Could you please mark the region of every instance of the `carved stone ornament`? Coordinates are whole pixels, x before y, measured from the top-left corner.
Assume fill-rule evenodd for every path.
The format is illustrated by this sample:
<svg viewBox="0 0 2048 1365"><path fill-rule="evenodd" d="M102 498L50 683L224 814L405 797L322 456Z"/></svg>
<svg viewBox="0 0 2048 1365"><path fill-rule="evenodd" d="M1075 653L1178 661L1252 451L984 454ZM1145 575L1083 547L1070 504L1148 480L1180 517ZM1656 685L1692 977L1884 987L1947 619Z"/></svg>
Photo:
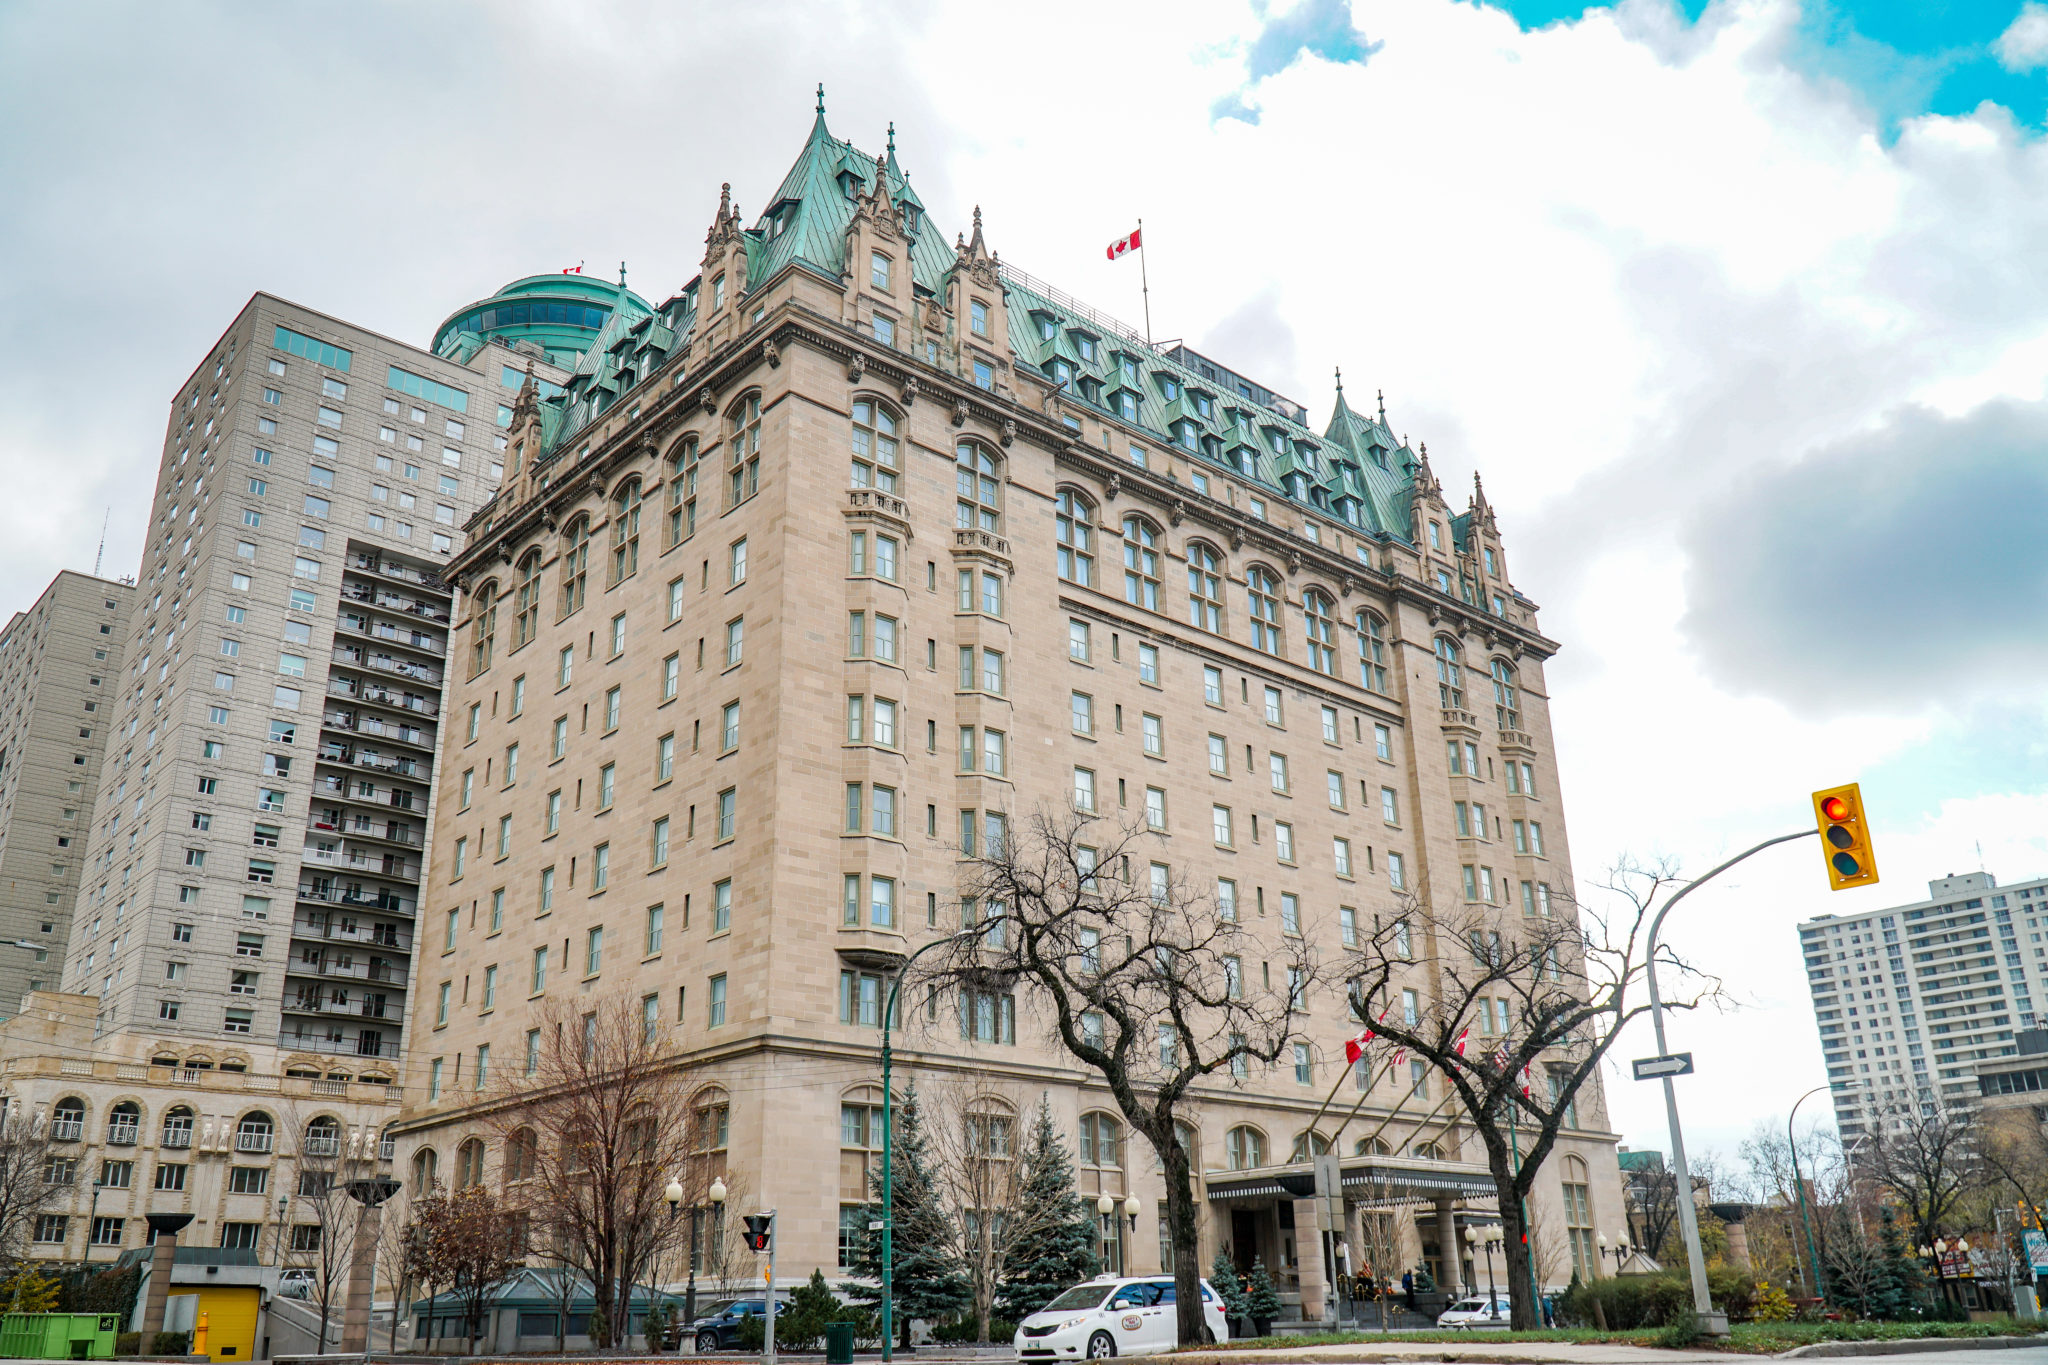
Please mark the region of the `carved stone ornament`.
<svg viewBox="0 0 2048 1365"><path fill-rule="evenodd" d="M957 427L963 427L969 416L969 405L963 397L954 401L951 416L951 423Z"/></svg>
<svg viewBox="0 0 2048 1365"><path fill-rule="evenodd" d="M540 519L542 524L548 532L553 533L559 530L559 517L555 508L549 507L544 510Z"/></svg>
<svg viewBox="0 0 2048 1365"><path fill-rule="evenodd" d="M865 373L866 361L864 354L855 353L849 362L847 368L847 376L850 382L859 383Z"/></svg>
<svg viewBox="0 0 2048 1365"><path fill-rule="evenodd" d="M1287 552L1286 560L1289 576L1298 575L1301 565L1301 557L1298 551L1291 549Z"/></svg>
<svg viewBox="0 0 2048 1365"><path fill-rule="evenodd" d="M1016 434L1016 424L1014 420L1006 418L1001 424L999 431L999 439L1002 446L1007 448L1013 444Z"/></svg>
<svg viewBox="0 0 2048 1365"><path fill-rule="evenodd" d="M1351 575L1347 574L1340 577L1339 583L1341 597L1348 599L1353 593L1357 586L1355 579Z"/></svg>
<svg viewBox="0 0 2048 1365"><path fill-rule="evenodd" d="M514 549L509 541L502 541L498 547L498 555L501 561L510 565L514 559Z"/></svg>
<svg viewBox="0 0 2048 1365"><path fill-rule="evenodd" d="M715 413L717 405L715 396L710 387L707 385L700 388L697 395L697 404L707 413Z"/></svg>
<svg viewBox="0 0 2048 1365"><path fill-rule="evenodd" d="M1244 536L1241 528L1234 526L1230 530L1229 538L1233 550L1241 549L1244 543Z"/></svg>
<svg viewBox="0 0 2048 1365"><path fill-rule="evenodd" d="M925 325L927 329L936 332L943 330L944 322L944 314L937 300L933 299L927 303Z"/></svg>
<svg viewBox="0 0 2048 1365"><path fill-rule="evenodd" d="M1438 625L1442 620L1442 611L1440 605L1431 600L1428 604L1428 620L1432 626Z"/></svg>
<svg viewBox="0 0 2048 1365"><path fill-rule="evenodd" d="M1171 524L1178 527L1184 520L1186 509L1185 501L1176 497L1170 506L1169 513Z"/></svg>
<svg viewBox="0 0 2048 1365"><path fill-rule="evenodd" d="M1121 489L1121 476L1119 472L1111 472L1105 487L1105 494L1106 500L1113 501L1119 496Z"/></svg>
<svg viewBox="0 0 2048 1365"><path fill-rule="evenodd" d="M779 348L774 341L770 340L763 343L763 351L764 357L771 368L779 367L781 360Z"/></svg>
<svg viewBox="0 0 2048 1365"><path fill-rule="evenodd" d="M901 400L906 407L914 405L919 391L919 385L915 376L909 376L904 380L901 390Z"/></svg>

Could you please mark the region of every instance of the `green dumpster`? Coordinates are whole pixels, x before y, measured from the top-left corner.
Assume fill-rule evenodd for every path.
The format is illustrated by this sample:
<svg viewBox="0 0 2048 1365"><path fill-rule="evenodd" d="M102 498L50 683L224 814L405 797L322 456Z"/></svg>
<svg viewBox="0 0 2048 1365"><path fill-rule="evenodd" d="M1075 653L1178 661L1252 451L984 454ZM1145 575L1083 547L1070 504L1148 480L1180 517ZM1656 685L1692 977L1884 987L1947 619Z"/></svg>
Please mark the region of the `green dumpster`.
<svg viewBox="0 0 2048 1365"><path fill-rule="evenodd" d="M72 1360L85 1359L112 1359L120 1322L117 1314L71 1313L10 1313L0 1318L0 1358Z"/></svg>
<svg viewBox="0 0 2048 1365"><path fill-rule="evenodd" d="M826 1365L852 1365L854 1349L854 1324L847 1322L827 1323L825 1330L826 1344Z"/></svg>

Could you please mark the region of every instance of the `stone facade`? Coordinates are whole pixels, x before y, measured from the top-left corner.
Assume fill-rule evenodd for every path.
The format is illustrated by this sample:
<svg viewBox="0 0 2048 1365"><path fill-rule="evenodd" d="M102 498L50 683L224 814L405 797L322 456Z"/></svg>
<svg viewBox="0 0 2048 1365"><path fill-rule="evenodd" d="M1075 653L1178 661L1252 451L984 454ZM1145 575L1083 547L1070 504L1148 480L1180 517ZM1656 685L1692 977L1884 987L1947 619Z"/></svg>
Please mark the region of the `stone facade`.
<svg viewBox="0 0 2048 1365"><path fill-rule="evenodd" d="M100 768L119 695L122 658L135 591L132 584L61 571L31 607L14 615L0 635L0 944L22 941L43 945L33 950L0 947L0 1015L14 1011L25 993L54 983L59 971L94 818Z"/></svg>
<svg viewBox="0 0 2048 1365"><path fill-rule="evenodd" d="M1454 510L1421 455L1341 404L1325 444L1299 424L1300 408L1192 352L1163 353L993 259L979 222L935 274L920 205L878 192L895 172L822 138L805 155L838 157L853 215L822 264L790 185L753 230L721 203L699 278L656 314L674 344L651 360L637 334L607 331L555 417L521 409L501 493L479 513L456 560L458 646L424 899L431 942L418 964L406 1117L395 1128L403 1168L440 1171L520 1074L545 1010L637 1001L693 1080L750 1206L780 1207L778 1269L793 1279L835 1268L872 1153L862 1115L879 1097L876 993L889 963L961 921L962 840L1073 805L1081 781L1108 819L1158 818L1160 862L1222 895L1267 942L1298 932L1340 956L1346 918L1390 914L1401 896L1493 907L1504 923L1570 909L1571 874L1536 607L1515 590L1484 493ZM1324 1270L1288 1151L1339 1077L1352 1024L1334 987L1308 1001L1310 1054L1300 1063L1198 1091L1194 1140L1208 1209L1202 1251L1257 1252L1316 1302ZM1228 406L1306 463L1371 437L1369 478L1401 485L1398 526L1319 504L1285 473L1275 482L1130 416L1113 393L1063 381L1011 340L1034 327L1072 328L1128 358L1137 383ZM1025 1107L1046 1094L1070 1136L1114 1110L1101 1086L1054 1050L1023 999L1012 1016L913 1005L897 1037L901 1078L952 1080ZM1388 1083L1340 1138L1344 1154L1379 1126L1402 1186L1402 1261L1436 1255L1445 1221L1491 1221L1477 1145L1449 1113ZM1562 1286L1598 1231L1626 1234L1613 1139L1598 1085L1587 1090L1533 1202L1545 1280ZM1151 1155L1119 1142L1115 1161L1082 1163L1084 1189L1138 1194L1146 1213L1116 1234L1124 1267L1159 1269L1160 1184ZM766 270L786 231L812 254Z"/></svg>

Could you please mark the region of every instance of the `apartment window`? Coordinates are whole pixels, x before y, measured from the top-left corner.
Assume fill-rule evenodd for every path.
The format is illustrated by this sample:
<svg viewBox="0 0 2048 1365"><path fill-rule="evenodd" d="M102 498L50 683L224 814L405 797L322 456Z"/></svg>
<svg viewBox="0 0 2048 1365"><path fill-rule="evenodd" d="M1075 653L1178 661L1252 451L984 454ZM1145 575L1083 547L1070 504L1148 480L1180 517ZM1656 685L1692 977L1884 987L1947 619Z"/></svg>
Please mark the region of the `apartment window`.
<svg viewBox="0 0 2048 1365"><path fill-rule="evenodd" d="M593 849L592 866L592 892L602 891L607 888L610 856L609 843L600 843Z"/></svg>
<svg viewBox="0 0 2048 1365"><path fill-rule="evenodd" d="M626 617L622 612L611 619L609 652L611 657L618 657L625 649L626 631Z"/></svg>
<svg viewBox="0 0 2048 1365"><path fill-rule="evenodd" d="M1394 789L1383 787L1381 791L1381 809L1384 824L1397 827L1399 823L1397 794Z"/></svg>
<svg viewBox="0 0 2048 1365"><path fill-rule="evenodd" d="M1075 661L1086 663L1090 661L1090 628L1087 622L1069 619L1069 658Z"/></svg>
<svg viewBox="0 0 2048 1365"><path fill-rule="evenodd" d="M1281 863L1294 863L1295 855L1292 826L1289 822L1276 821L1274 825L1274 833L1276 857Z"/></svg>
<svg viewBox="0 0 2048 1365"><path fill-rule="evenodd" d="M1277 753L1269 753L1269 774L1271 790L1278 793L1285 793L1290 790L1288 761L1285 755Z"/></svg>
<svg viewBox="0 0 2048 1365"><path fill-rule="evenodd" d="M532 956L530 984L530 993L538 994L545 990L547 977L549 949L545 946L534 949Z"/></svg>
<svg viewBox="0 0 2048 1365"><path fill-rule="evenodd" d="M727 990L727 977L723 974L718 974L709 978L709 996L708 1026L716 1028L726 1023Z"/></svg>
<svg viewBox="0 0 2048 1365"><path fill-rule="evenodd" d="M1228 771L1227 746L1224 736L1211 733L1207 738L1207 749L1209 769L1213 775L1227 776Z"/></svg>
<svg viewBox="0 0 2048 1365"><path fill-rule="evenodd" d="M657 782L665 782L671 779L673 775L675 740L673 734L661 736L657 743L656 769L655 774Z"/></svg>
<svg viewBox="0 0 2048 1365"><path fill-rule="evenodd" d="M1159 610L1159 535L1157 529L1141 517L1131 516L1123 520L1124 595L1128 603L1152 611Z"/></svg>
<svg viewBox="0 0 2048 1365"><path fill-rule="evenodd" d="M552 836L559 832L562 807L562 792L558 789L548 793L544 800L544 836Z"/></svg>
<svg viewBox="0 0 2048 1365"><path fill-rule="evenodd" d="M1212 808L1212 839L1218 845L1228 847L1234 844L1232 813L1229 807L1215 804Z"/></svg>
<svg viewBox="0 0 2048 1365"><path fill-rule="evenodd" d="M1220 668L1212 666L1204 666L1204 693L1205 701L1208 705L1221 708L1224 704L1222 674Z"/></svg>
<svg viewBox="0 0 2048 1365"><path fill-rule="evenodd" d="M1391 728L1382 724L1375 724L1374 729L1376 758L1386 761L1392 761Z"/></svg>
<svg viewBox="0 0 2048 1365"><path fill-rule="evenodd" d="M1390 887L1396 890L1406 890L1404 855L1396 852L1389 852L1386 856L1388 878Z"/></svg>
<svg viewBox="0 0 2048 1365"><path fill-rule="evenodd" d="M1163 831L1166 827L1166 795L1163 789L1155 786L1148 786L1145 790L1145 817L1148 828L1155 831Z"/></svg>
<svg viewBox="0 0 2048 1365"><path fill-rule="evenodd" d="M1070 698L1071 729L1077 734L1092 735L1094 731L1093 720L1092 697L1085 693L1073 692Z"/></svg>
<svg viewBox="0 0 2048 1365"><path fill-rule="evenodd" d="M1357 913L1355 907L1339 906L1340 939L1343 946L1347 948L1354 948L1358 946Z"/></svg>
<svg viewBox="0 0 2048 1365"><path fill-rule="evenodd" d="M1161 717L1145 713L1142 718L1141 726L1144 752L1150 756L1163 757L1163 722Z"/></svg>
<svg viewBox="0 0 2048 1365"><path fill-rule="evenodd" d="M1096 775L1092 770L1076 767L1073 771L1073 802L1078 811L1093 813L1097 808L1096 801Z"/></svg>
<svg viewBox="0 0 2048 1365"><path fill-rule="evenodd" d="M719 843L734 838L736 810L736 789L728 788L719 793L717 797L717 819L716 838Z"/></svg>
<svg viewBox="0 0 2048 1365"><path fill-rule="evenodd" d="M568 737L568 718L564 716L556 719L553 723L551 739L551 759L558 760L565 757Z"/></svg>
<svg viewBox="0 0 2048 1365"><path fill-rule="evenodd" d="M725 653L725 667L729 668L737 666L742 662L744 637L744 618L736 618L726 624Z"/></svg>
<svg viewBox="0 0 2048 1365"><path fill-rule="evenodd" d="M1352 873L1351 847L1348 839L1343 837L1333 837L1333 863L1336 874L1343 877L1350 877Z"/></svg>
<svg viewBox="0 0 2048 1365"><path fill-rule="evenodd" d="M670 822L668 817L661 817L654 822L652 830L651 850L652 866L658 868L663 866L668 862L669 848L669 834Z"/></svg>
<svg viewBox="0 0 2048 1365"><path fill-rule="evenodd" d="M602 728L605 733L610 733L618 728L620 721L622 688L617 685L607 690L604 701L603 723Z"/></svg>
<svg viewBox="0 0 2048 1365"><path fill-rule="evenodd" d="M564 647L560 652L558 658L557 682L558 688L567 688L572 681L574 652L573 647Z"/></svg>
<svg viewBox="0 0 2048 1365"><path fill-rule="evenodd" d="M1159 656L1157 646L1141 643L1138 648L1139 660L1139 674L1141 682L1157 686L1159 682Z"/></svg>
<svg viewBox="0 0 2048 1365"><path fill-rule="evenodd" d="M1082 586L1093 586L1093 505L1071 490L1061 490L1056 503L1056 529L1058 573L1061 578Z"/></svg>

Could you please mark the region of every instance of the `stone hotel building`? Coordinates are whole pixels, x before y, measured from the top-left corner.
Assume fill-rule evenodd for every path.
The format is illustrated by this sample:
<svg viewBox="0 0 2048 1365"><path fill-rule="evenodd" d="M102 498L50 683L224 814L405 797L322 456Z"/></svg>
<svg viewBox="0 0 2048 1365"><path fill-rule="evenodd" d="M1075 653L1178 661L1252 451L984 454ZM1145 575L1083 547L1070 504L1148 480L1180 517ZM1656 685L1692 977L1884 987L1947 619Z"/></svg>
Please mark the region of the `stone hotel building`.
<svg viewBox="0 0 2048 1365"><path fill-rule="evenodd" d="M1492 907L1505 926L1570 910L1571 869L1543 675L1551 654L1482 492L1448 503L1426 456L1341 392L1320 431L1299 404L1187 348L1162 349L994 256L979 218L950 245L897 165L830 136L821 106L810 138L751 226L722 195L697 277L657 308L615 312L555 395L520 395L503 475L446 570L460 588L451 640L397 1161L412 1180L504 1178L485 1110L531 1065L546 1010L623 999L666 1038L696 1084L700 1133L756 1207L779 1206L779 1270L796 1279L844 1264L877 1135L879 990L907 951L962 924L961 855L1041 809L1076 807L1158 830L1156 858L1270 943L1307 934L1332 953L1401 896ZM1203 1255L1263 1256L1313 1305L1325 1283L1297 1138L1344 1067L1347 1007L1335 986L1308 999L1308 1044L1277 1068L1200 1090L1193 1141L1206 1214ZM950 1077L1027 1106L1046 1093L1078 1149L1086 1192L1136 1193L1147 1213L1111 1233L1124 1268L1160 1269L1159 1182L1151 1156L1126 1142L1102 1086L1060 1056L1022 998L938 1010L898 1032L899 1075L929 1085ZM1445 1231L1494 1218L1478 1144L1429 1099L1370 1143L1354 1124L1340 1154L1399 1217L1405 1259L1445 1260ZM1552 1283L1596 1272L1595 1236L1627 1234L1612 1135L1598 1089L1585 1092L1534 1201ZM1373 1128L1409 1093L1406 1078L1365 1099Z"/></svg>

